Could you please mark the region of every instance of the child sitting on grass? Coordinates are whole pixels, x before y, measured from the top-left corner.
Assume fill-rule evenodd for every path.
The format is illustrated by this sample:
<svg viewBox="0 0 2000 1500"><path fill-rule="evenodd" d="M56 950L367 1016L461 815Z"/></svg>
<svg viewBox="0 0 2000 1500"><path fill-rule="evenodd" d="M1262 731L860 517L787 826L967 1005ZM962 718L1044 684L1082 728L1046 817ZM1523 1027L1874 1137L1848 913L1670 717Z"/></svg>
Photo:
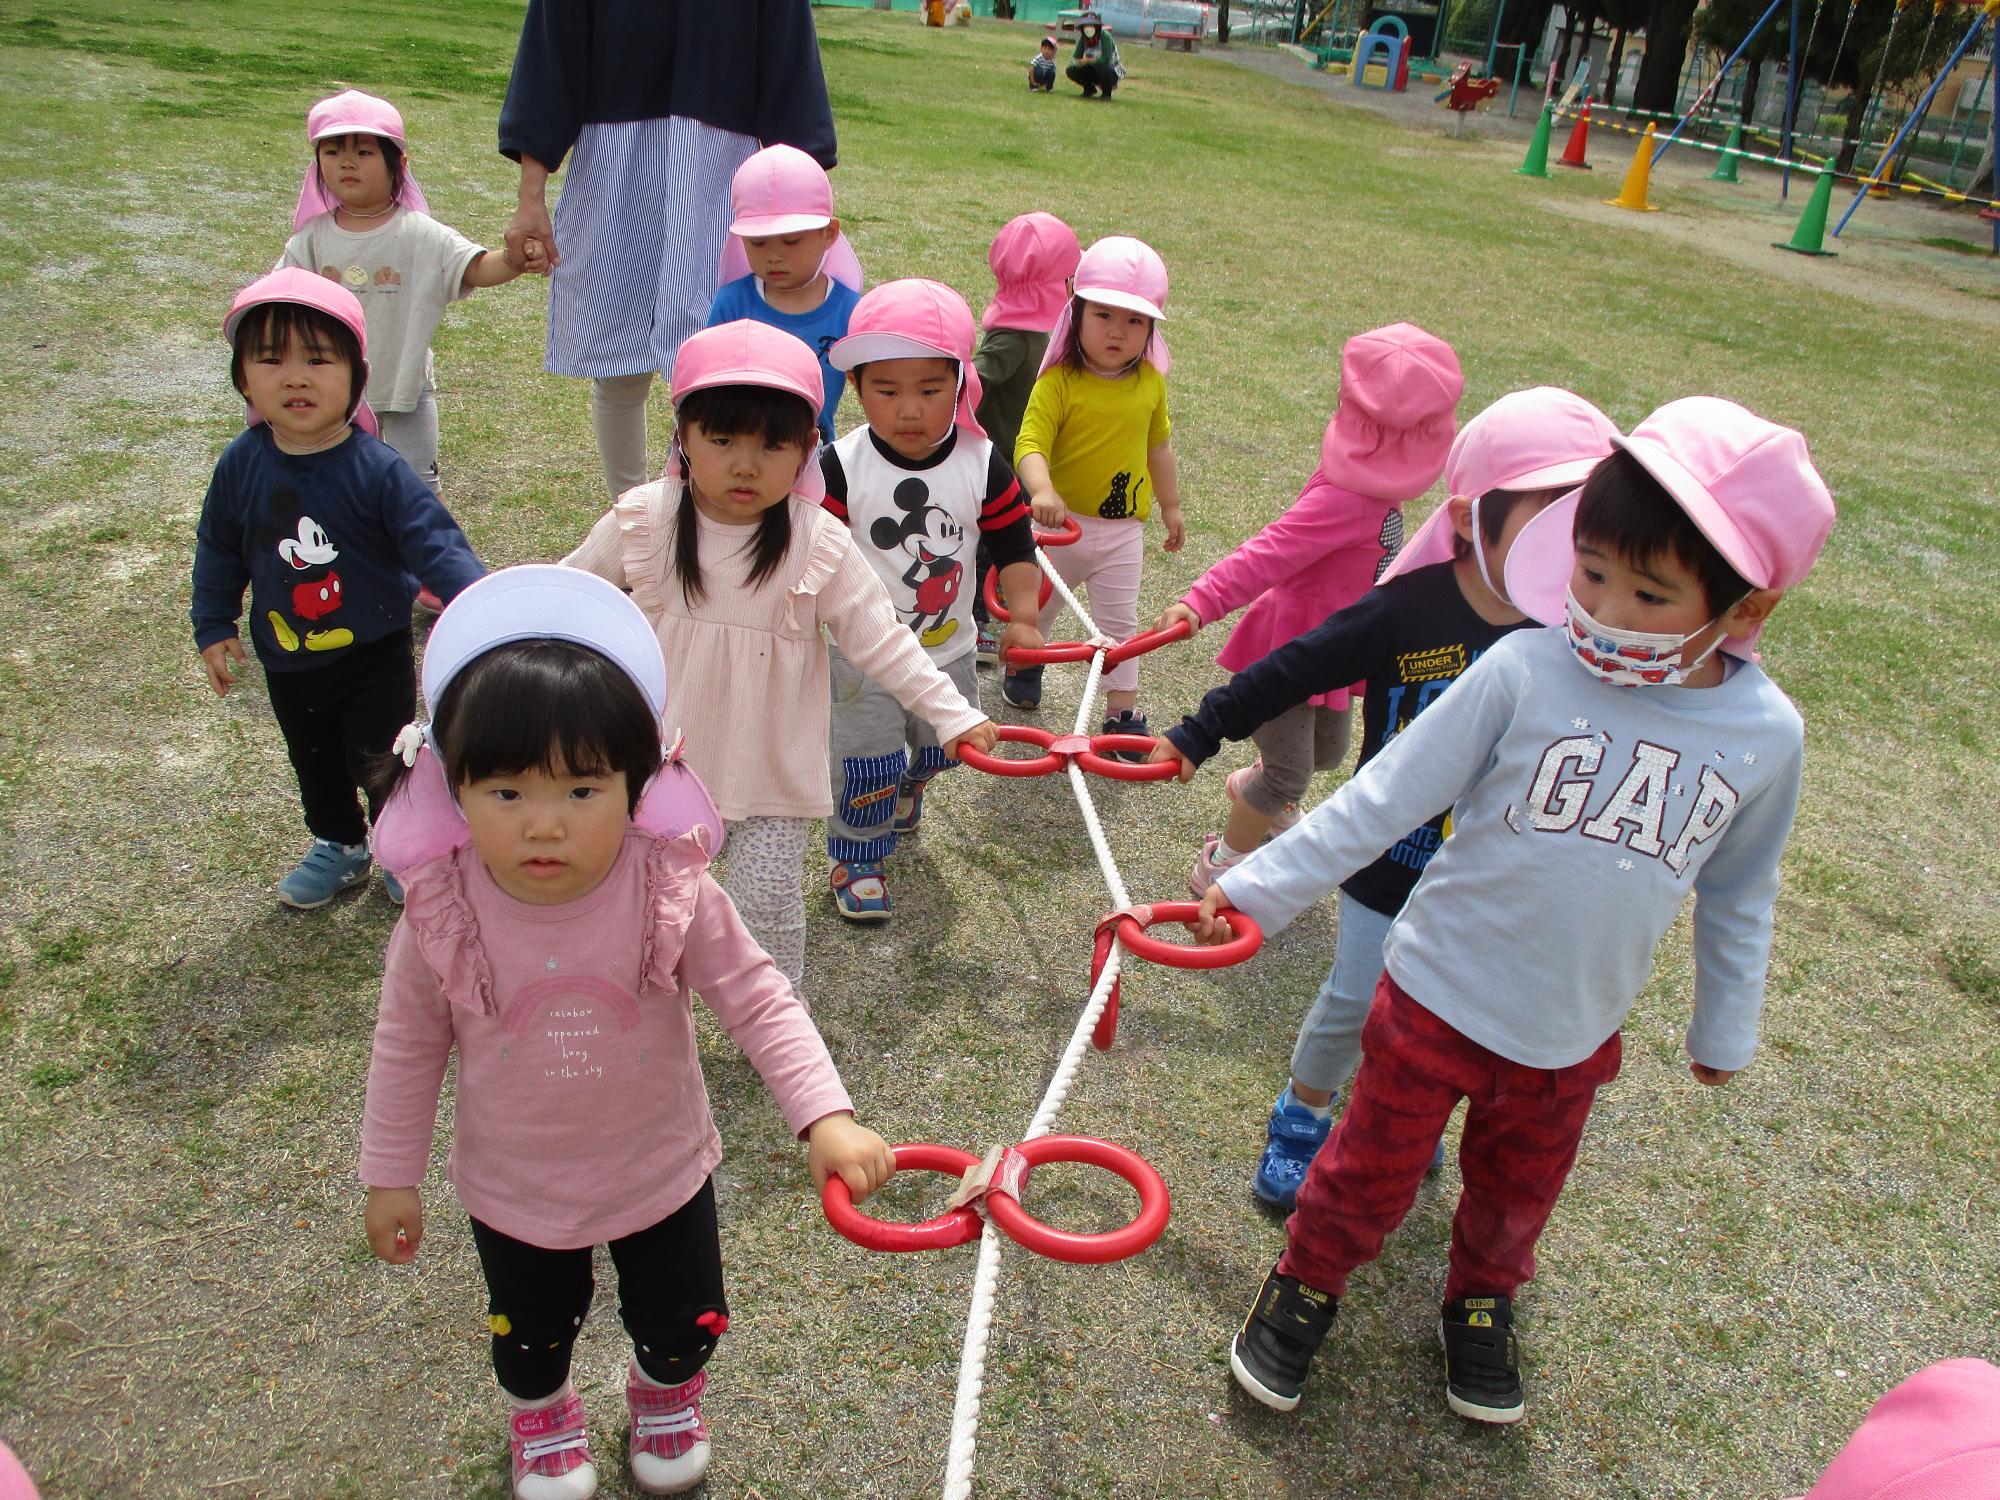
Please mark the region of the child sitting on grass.
<svg viewBox="0 0 2000 1500"><path fill-rule="evenodd" d="M1534 1249L1572 1165L1595 1093L1619 1073L1622 1023L1649 974L1656 945L1693 893L1695 997L1686 1045L1695 1079L1720 1086L1752 1059L1766 975L1779 864L1799 796L1804 726L1796 709L1755 663L1754 641L1783 594L1806 577L1833 522L1834 506L1800 436L1719 398L1694 397L1660 407L1594 469L1578 498L1550 506L1515 540L1505 590L1516 606L1559 629L1518 632L1497 643L1442 699L1299 826L1222 874L1203 901L1198 931L1219 938L1217 911L1235 906L1274 931L1440 808L1453 808L1453 827L1392 927L1347 1106L1301 1186L1282 1256L1263 1281L1231 1346L1232 1373L1251 1396L1278 1410L1292 1410L1353 1269L1372 1260L1409 1208L1453 1107L1470 1100L1459 1154L1464 1185L1455 1216L1440 1328L1449 1408L1471 1420L1508 1424L1524 1415L1512 1299L1535 1272Z"/></svg>

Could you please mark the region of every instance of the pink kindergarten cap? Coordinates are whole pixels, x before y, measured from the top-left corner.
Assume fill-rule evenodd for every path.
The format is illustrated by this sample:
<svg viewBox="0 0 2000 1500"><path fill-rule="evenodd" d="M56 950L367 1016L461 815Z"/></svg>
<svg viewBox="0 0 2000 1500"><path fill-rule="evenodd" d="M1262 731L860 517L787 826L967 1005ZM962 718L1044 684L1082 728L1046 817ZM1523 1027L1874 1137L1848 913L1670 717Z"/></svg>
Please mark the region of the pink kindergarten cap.
<svg viewBox="0 0 2000 1500"><path fill-rule="evenodd" d="M1039 211L1018 215L998 231L989 250L989 260L996 282L996 292L979 319L982 329L1011 328L1047 333L1055 327L1069 297L1067 282L1080 266L1081 250L1075 231L1057 216Z"/></svg>
<svg viewBox="0 0 2000 1500"><path fill-rule="evenodd" d="M877 360L941 357L958 363L959 385L953 421L976 437L987 436L973 414L984 393L972 360L975 332L969 307L958 293L938 282L917 277L886 282L863 295L850 314L847 334L829 347L828 362L842 372Z"/></svg>
<svg viewBox="0 0 2000 1500"><path fill-rule="evenodd" d="M1566 389L1543 386L1506 394L1476 415L1459 431L1444 462L1448 498L1475 498L1494 490L1527 491L1574 488L1611 450L1618 437L1616 425L1590 402ZM1455 552L1448 505L1439 505L1383 574L1383 580L1452 558Z"/></svg>
<svg viewBox="0 0 2000 1500"><path fill-rule="evenodd" d="M460 592L440 615L425 645L421 682L424 704L432 716L449 686L472 661L500 646L523 640L554 639L585 645L617 665L643 694L657 722L667 703L667 671L655 631L637 605L617 586L588 572L551 564L529 564L490 573ZM470 838L464 817L446 780L440 754L427 724L419 741L413 726L398 737L396 747L413 769L385 807L372 835L376 856L392 871L410 871ZM722 823L698 776L679 762L675 744L632 815L637 827L672 837L698 827L707 830L710 851L720 847Z"/></svg>
<svg viewBox="0 0 2000 1500"><path fill-rule="evenodd" d="M366 389L368 341L365 314L357 298L338 282L300 267L283 267L257 279L237 292L222 326L223 338L233 344L235 333L246 313L255 307L275 303L289 303L310 307L335 319L354 332L362 356L361 387ZM380 435L377 418L365 400L358 399L350 420L372 435ZM247 409L246 426L255 426L265 419L252 408Z"/></svg>
<svg viewBox="0 0 2000 1500"><path fill-rule="evenodd" d="M1990 1500L2000 1493L2000 1369L1980 1359L1964 1358L1936 1362L1890 1390L1876 1404L1804 1500Z"/></svg>
<svg viewBox="0 0 2000 1500"><path fill-rule="evenodd" d="M1168 291L1168 274L1162 258L1147 244L1130 236L1109 236L1096 241L1080 258L1073 277L1073 297L1139 312L1156 321L1143 356L1164 376L1170 370L1171 356L1157 322L1165 318L1164 305ZM1070 330L1074 300L1064 303L1037 374L1044 373L1059 361Z"/></svg>
<svg viewBox="0 0 2000 1500"><path fill-rule="evenodd" d="M819 359L812 348L792 334L760 322L744 319L698 331L683 342L676 354L670 382L670 395L676 406L695 391L719 386L755 385L790 393L808 402L816 420L824 402L824 385ZM792 492L815 503L824 497L824 482L815 448L809 450Z"/></svg>
<svg viewBox="0 0 2000 1500"><path fill-rule="evenodd" d="M325 187L318 166L316 148L322 139L349 134L367 134L390 139L406 149L405 127L399 111L385 100L351 89L317 102L307 114L307 137L315 152L306 172L295 209L293 230L300 228L308 219L336 208L337 200ZM406 161L395 200L410 211L428 213L428 205Z"/></svg>
<svg viewBox="0 0 2000 1500"><path fill-rule="evenodd" d="M1834 502L1821 476L1814 469L1803 436L1723 398L1696 396L1664 404L1612 445L1631 454L1668 492L1731 566L1755 589L1787 590L1804 579L1821 551L1835 518ZM1574 527L1579 493L1556 502L1523 528L1510 551L1506 567L1508 591L1517 608L1548 625L1562 621L1574 564ZM1746 637L1728 637L1721 649L1751 659L1761 624Z"/></svg>
<svg viewBox="0 0 2000 1500"><path fill-rule="evenodd" d="M1321 471L1332 483L1379 500L1398 504L1422 494L1438 477L1455 432L1455 407L1463 388L1463 376L1455 354L1447 342L1413 325L1399 323L1351 337L1342 349L1339 403L1323 435Z"/></svg>
<svg viewBox="0 0 2000 1500"><path fill-rule="evenodd" d="M731 183L732 221L719 264L719 279L723 284L750 274L750 266L738 236L765 237L797 233L826 226L833 220L833 197L828 173L808 153L782 143L757 151L737 171ZM821 270L858 293L863 285L862 268L844 233L838 234L821 262Z"/></svg>

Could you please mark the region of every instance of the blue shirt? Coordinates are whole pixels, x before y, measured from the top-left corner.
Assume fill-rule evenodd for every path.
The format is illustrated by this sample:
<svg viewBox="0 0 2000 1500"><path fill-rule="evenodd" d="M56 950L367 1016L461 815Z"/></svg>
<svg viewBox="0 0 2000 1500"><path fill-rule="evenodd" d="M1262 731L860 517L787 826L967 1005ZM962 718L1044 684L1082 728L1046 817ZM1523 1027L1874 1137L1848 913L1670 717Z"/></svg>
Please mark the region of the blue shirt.
<svg viewBox="0 0 2000 1500"><path fill-rule="evenodd" d="M819 307L803 314L790 314L772 307L764 298L752 274L724 284L715 295L706 326L714 326L743 319L755 320L789 332L813 348L820 362L825 394L818 422L823 441L829 444L834 440L834 418L846 376L832 368L826 359L831 345L846 334L852 311L860 296L844 284L828 276L828 293Z"/></svg>
<svg viewBox="0 0 2000 1500"><path fill-rule="evenodd" d="M279 450L267 425L257 424L230 441L215 467L198 524L190 612L197 650L237 634L245 587L251 590L250 639L266 671L299 671L326 665L346 649L408 629L418 579L446 602L485 573L456 521L396 451L358 428L333 448L301 456Z"/></svg>

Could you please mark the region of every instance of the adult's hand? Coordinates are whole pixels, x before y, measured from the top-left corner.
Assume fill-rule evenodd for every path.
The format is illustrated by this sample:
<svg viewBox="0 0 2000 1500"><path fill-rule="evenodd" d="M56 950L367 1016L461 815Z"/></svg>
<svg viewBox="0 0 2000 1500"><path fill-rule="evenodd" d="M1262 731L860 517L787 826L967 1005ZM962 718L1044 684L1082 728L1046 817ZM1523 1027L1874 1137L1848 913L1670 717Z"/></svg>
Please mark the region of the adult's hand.
<svg viewBox="0 0 2000 1500"><path fill-rule="evenodd" d="M520 160L521 175L516 212L505 229L504 240L510 260L529 269L552 269L561 262L546 201L547 168L532 158L524 156ZM529 241L536 241L537 249L531 252Z"/></svg>

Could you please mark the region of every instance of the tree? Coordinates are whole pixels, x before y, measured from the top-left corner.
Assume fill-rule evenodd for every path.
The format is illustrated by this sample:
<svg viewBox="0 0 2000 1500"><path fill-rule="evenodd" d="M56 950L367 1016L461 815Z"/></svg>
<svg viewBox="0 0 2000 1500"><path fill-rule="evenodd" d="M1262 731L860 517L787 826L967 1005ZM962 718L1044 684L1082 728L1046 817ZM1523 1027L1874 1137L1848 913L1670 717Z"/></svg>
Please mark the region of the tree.
<svg viewBox="0 0 2000 1500"><path fill-rule="evenodd" d="M1613 39L1599 96L1607 105L1615 106L1622 61L1628 32L1643 25L1647 14L1647 0L1603 0L1602 8L1606 24L1613 28Z"/></svg>
<svg viewBox="0 0 2000 1500"><path fill-rule="evenodd" d="M1687 53L1690 25L1697 0L1649 0L1645 28L1647 47L1634 88L1633 108L1668 113L1676 112L1682 66Z"/></svg>

